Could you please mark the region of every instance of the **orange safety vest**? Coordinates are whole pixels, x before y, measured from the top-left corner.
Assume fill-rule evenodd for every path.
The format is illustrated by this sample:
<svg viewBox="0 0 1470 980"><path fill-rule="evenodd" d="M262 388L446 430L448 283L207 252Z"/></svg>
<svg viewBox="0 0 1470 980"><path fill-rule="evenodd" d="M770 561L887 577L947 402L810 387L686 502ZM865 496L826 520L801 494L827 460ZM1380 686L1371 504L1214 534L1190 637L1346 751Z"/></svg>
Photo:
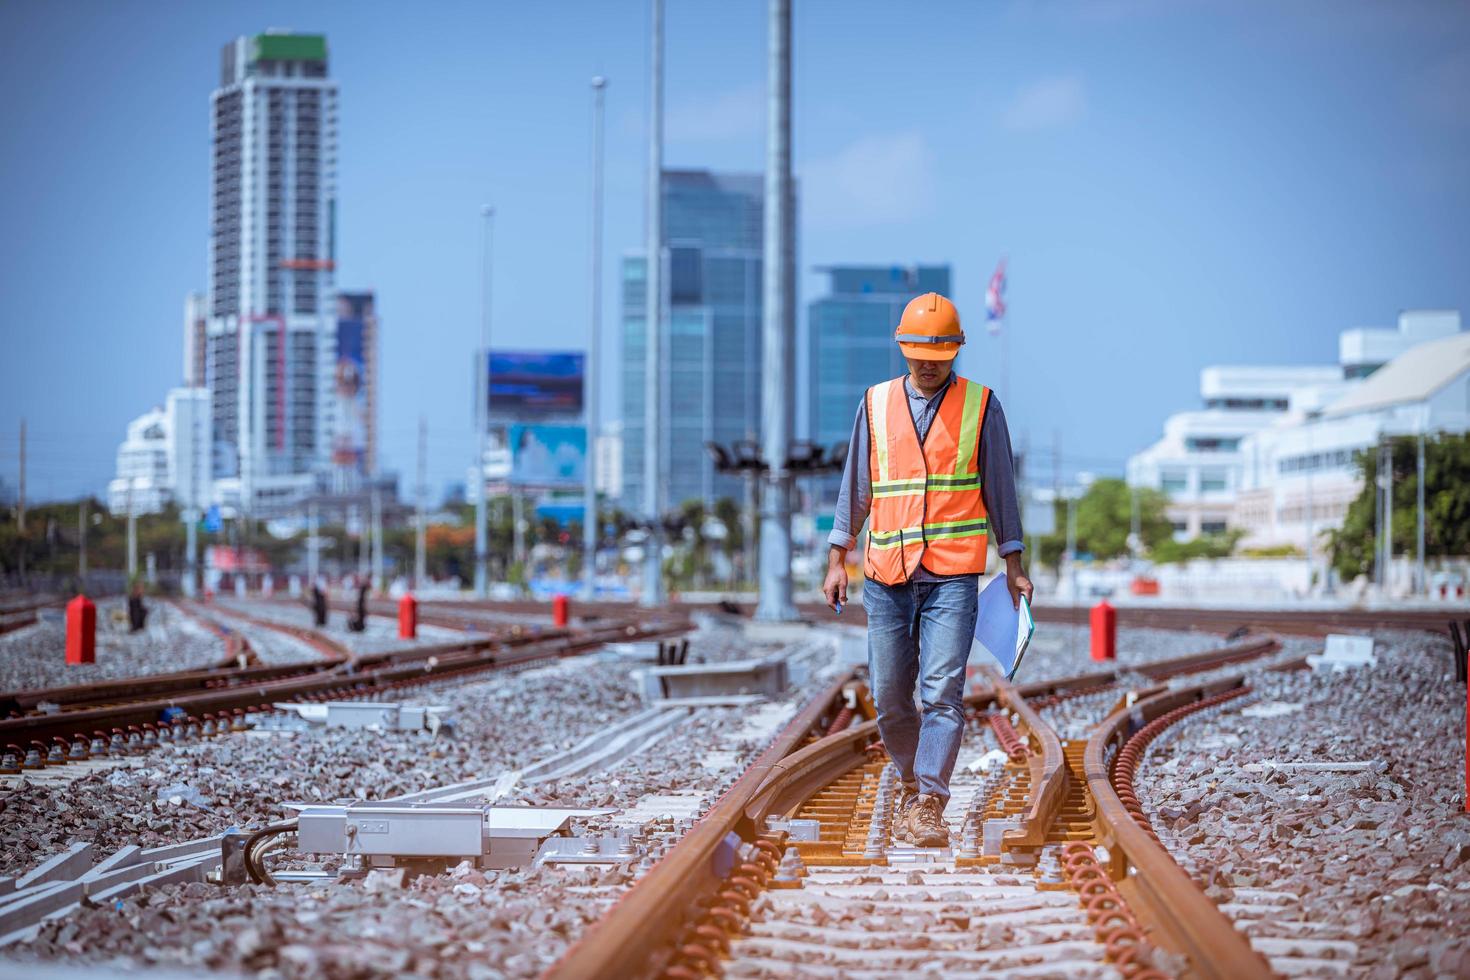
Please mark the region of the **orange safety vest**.
<svg viewBox="0 0 1470 980"><path fill-rule="evenodd" d="M979 468L982 424L990 393L986 387L956 376L945 393L921 446L902 377L873 386L866 393L870 451L869 463L873 494L865 562L866 576L888 586L910 581L920 565L938 575L984 573L987 559L988 518L982 496Z"/></svg>

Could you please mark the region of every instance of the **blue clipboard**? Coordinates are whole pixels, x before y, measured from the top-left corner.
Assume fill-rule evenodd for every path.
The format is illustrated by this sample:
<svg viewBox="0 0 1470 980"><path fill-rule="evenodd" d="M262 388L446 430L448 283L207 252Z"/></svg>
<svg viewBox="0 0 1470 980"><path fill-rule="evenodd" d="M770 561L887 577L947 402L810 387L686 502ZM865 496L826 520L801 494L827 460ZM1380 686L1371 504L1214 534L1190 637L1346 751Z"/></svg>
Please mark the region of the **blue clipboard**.
<svg viewBox="0 0 1470 980"><path fill-rule="evenodd" d="M1018 609L1013 605L1006 576L1001 573L979 594L974 638L997 663L1009 681L1015 676L1035 631L1035 623L1027 600L1022 596Z"/></svg>

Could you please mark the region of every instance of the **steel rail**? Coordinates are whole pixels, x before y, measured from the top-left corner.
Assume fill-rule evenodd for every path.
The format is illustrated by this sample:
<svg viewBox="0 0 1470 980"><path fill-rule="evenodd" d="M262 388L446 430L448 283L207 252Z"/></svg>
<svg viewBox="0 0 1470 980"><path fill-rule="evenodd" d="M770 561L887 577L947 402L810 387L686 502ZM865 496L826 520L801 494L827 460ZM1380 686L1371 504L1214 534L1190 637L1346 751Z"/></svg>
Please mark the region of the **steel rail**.
<svg viewBox="0 0 1470 980"><path fill-rule="evenodd" d="M1147 920L1160 944L1187 957L1195 976L1225 980L1274 976L1263 958L1252 949L1248 941L1153 836L1137 824L1114 788L1110 766L1111 750L1119 750L1135 731L1172 710L1244 686L1244 679L1238 675L1177 689L1164 691L1113 711L1097 728L1086 746L1083 769L1096 807L1095 825L1099 839L1107 849L1111 872L1126 900Z"/></svg>
<svg viewBox="0 0 1470 980"><path fill-rule="evenodd" d="M788 815L823 787L868 761L867 747L878 738L876 721L865 721L801 745L822 719L834 713L847 678L842 678L813 700L676 846L651 869L542 976L548 978L638 977L656 974L668 963L672 944L686 924L703 911L703 904L721 882L714 869L714 856L734 835L744 842L753 842L766 830L768 818ZM1016 843L1044 842L1048 809L1053 818L1067 790L1067 771L1058 737L1025 699L1102 688L1119 682L1122 671L1111 669L1064 678L1012 685L997 676L965 697L966 708L977 710L1000 704L1016 712L1041 747L1040 778L1034 778L1028 816L1037 829L1027 826ZM1212 657L1227 663L1272 652L1280 646L1270 639L1250 641L1152 664L1160 676L1207 668Z"/></svg>
<svg viewBox="0 0 1470 980"><path fill-rule="evenodd" d="M439 679L454 674L520 665L535 660L572 655L610 642L671 635L687 631L691 625L682 619L661 619L641 625L611 623L596 630L533 640L513 646L488 638L415 648L400 659L390 652L363 657L357 665L335 664L313 674L210 689L191 694L173 694L154 699L0 720L0 745L12 742L23 745L29 741L90 736L94 730L156 722L163 709L176 706L192 716L251 708L277 701L293 700L340 691L344 697L380 693L401 685Z"/></svg>
<svg viewBox="0 0 1470 980"><path fill-rule="evenodd" d="M1027 808L1021 819L1021 828L1004 832L1003 841L1013 847L1041 848L1068 792L1069 777L1060 739L1055 730L1046 723L1016 688L997 672L987 667L996 701L1017 715L1023 729L1041 750L1030 757L1031 785Z"/></svg>
<svg viewBox="0 0 1470 980"><path fill-rule="evenodd" d="M840 709L844 689L853 679L850 671L813 697L679 843L644 875L543 975L549 979L631 977L643 974L662 949L675 938L701 897L708 894L719 881L710 859L731 832L752 831L746 808L780 761L793 753L824 721Z"/></svg>

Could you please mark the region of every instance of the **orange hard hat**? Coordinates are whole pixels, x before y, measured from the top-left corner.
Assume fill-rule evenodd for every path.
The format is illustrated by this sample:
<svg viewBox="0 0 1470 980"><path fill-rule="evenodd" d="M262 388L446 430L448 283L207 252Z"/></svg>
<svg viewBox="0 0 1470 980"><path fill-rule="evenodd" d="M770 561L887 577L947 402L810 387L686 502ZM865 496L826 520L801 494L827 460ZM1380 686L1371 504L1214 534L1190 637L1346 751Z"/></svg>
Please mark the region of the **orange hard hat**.
<svg viewBox="0 0 1470 980"><path fill-rule="evenodd" d="M895 332L895 338L906 357L922 360L948 361L954 359L965 340L957 308L948 298L931 291L908 302Z"/></svg>

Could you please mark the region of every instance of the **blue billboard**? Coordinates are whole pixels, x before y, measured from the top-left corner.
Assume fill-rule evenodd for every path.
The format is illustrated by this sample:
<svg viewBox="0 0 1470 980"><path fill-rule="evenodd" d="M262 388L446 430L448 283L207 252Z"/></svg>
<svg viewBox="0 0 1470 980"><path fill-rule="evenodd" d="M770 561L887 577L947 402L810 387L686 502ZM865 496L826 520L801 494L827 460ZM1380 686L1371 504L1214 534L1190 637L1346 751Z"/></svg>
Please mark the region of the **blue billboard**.
<svg viewBox="0 0 1470 980"><path fill-rule="evenodd" d="M520 486L550 488L581 486L585 480L587 443L585 426L511 424L508 428L508 441L512 462L511 481Z"/></svg>
<svg viewBox="0 0 1470 980"><path fill-rule="evenodd" d="M333 376L333 392L336 403L336 429L332 435L332 463L362 471L365 466L369 416L364 319L359 315L354 317L338 317L336 334L336 357Z"/></svg>
<svg viewBox="0 0 1470 980"><path fill-rule="evenodd" d="M581 352L513 351L492 350L489 354L488 408L491 421L516 421L558 417L573 418L580 416L583 410L585 357Z"/></svg>

